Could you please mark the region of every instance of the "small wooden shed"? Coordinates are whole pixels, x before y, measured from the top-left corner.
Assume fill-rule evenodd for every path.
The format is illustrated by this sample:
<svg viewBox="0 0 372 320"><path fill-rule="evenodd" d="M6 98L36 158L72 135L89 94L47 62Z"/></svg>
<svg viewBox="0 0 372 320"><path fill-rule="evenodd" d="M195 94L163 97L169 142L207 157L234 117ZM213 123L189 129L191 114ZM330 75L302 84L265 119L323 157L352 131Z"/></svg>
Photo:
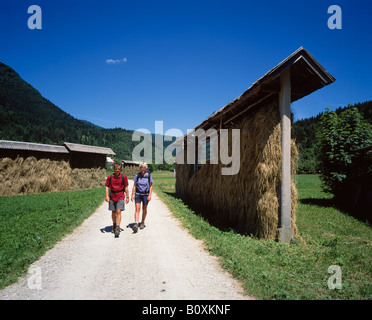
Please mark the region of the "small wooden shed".
<svg viewBox="0 0 372 320"><path fill-rule="evenodd" d="M78 168L105 168L106 160L106 155L115 155L115 153L109 148L86 145L65 142L63 146L53 145L16 141L0 140L0 158L4 158L6 157L14 159L18 157L27 158L31 156L35 157L37 159L48 159L61 161L61 160L70 162L71 169Z"/></svg>
<svg viewBox="0 0 372 320"><path fill-rule="evenodd" d="M76 190L104 186L106 175L105 162L106 164L106 155L114 155L115 153L109 148L66 143L62 146L33 143L16 141L0 140L0 195L11 196L11 195L33 193L68 190Z"/></svg>
<svg viewBox="0 0 372 320"><path fill-rule="evenodd" d="M72 169L77 168L81 169L84 168L105 168L106 164L106 155L116 155L110 148L85 145L66 142L64 144L71 156L70 164Z"/></svg>

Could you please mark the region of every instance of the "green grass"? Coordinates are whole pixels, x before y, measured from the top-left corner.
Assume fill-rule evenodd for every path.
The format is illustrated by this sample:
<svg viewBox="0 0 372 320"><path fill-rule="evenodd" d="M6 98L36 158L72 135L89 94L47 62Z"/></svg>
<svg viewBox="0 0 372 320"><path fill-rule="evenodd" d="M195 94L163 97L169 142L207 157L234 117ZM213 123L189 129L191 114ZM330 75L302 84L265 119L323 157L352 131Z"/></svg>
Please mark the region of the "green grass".
<svg viewBox="0 0 372 320"><path fill-rule="evenodd" d="M372 299L372 270L371 265L372 243L372 234L370 226L343 213L333 206L332 197L321 191L319 178L315 175L297 175L299 195L297 222L300 234L300 240L290 246L270 240L260 240L252 237L241 235L231 230L227 232L210 225L205 219L197 215L180 200L174 197L175 179L172 172L153 172L155 191L193 236L204 241L209 251L220 258L221 265L241 281L247 293L259 299ZM28 266L42 255L66 234L70 232L92 213L102 203L104 196L103 188L87 190L49 193L0 198L0 289L12 283L27 270ZM342 290L330 290L326 282L331 275L327 272L329 265L340 265L342 272ZM70 205L66 202L68 193Z"/></svg>
<svg viewBox="0 0 372 320"><path fill-rule="evenodd" d="M104 201L104 193L103 188L98 188L87 190L35 194L7 197L0 197L0 289L14 282L26 271L30 264L39 258L58 241L66 234L70 232L92 214L95 210ZM68 194L69 205L67 199Z"/></svg>
<svg viewBox="0 0 372 320"><path fill-rule="evenodd" d="M372 234L370 226L351 217L340 211L332 205L332 196L322 193L319 177L315 175L297 175L299 196L297 219L300 237L295 243L288 245L270 240L262 240L247 236L241 235L231 230L227 232L210 225L206 220L196 214L181 200L174 197L174 189L175 180L172 173L161 173L153 172L155 191L193 236L204 241L209 251L220 258L221 264L237 278L241 281L246 292L258 299L372 299L372 270L371 266L372 242ZM328 279L332 274L327 273L330 265L337 265L341 267L342 275L342 289L332 290L328 288Z"/></svg>

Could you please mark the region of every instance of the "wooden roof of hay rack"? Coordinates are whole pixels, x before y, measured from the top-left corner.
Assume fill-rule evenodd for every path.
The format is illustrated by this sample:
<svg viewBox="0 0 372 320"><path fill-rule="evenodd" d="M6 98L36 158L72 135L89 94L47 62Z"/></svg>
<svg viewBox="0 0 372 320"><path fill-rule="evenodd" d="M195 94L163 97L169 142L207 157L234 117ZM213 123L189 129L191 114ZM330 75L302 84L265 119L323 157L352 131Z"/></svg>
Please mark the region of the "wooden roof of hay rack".
<svg viewBox="0 0 372 320"><path fill-rule="evenodd" d="M65 142L64 146L43 144L27 142L18 141L0 140L0 149L15 150L40 151L39 152L64 153L77 152L90 153L112 155L116 155L111 148L93 146L70 143Z"/></svg>
<svg viewBox="0 0 372 320"><path fill-rule="evenodd" d="M87 145L78 144L65 142L64 144L69 151L76 152L92 153L101 154L112 155L116 155L110 148Z"/></svg>
<svg viewBox="0 0 372 320"><path fill-rule="evenodd" d="M1 140L0 141L0 149L17 150L37 151L42 152L63 153L69 153L65 146L51 145L34 143L17 141Z"/></svg>
<svg viewBox="0 0 372 320"><path fill-rule="evenodd" d="M122 162L125 166L125 164L135 165L139 165L143 162L139 161L125 160L122 160Z"/></svg>
<svg viewBox="0 0 372 320"><path fill-rule="evenodd" d="M194 128L194 130L201 128L206 130L214 127L219 128L220 126L231 122L238 117L243 115L252 108L262 104L266 101L274 96L279 94L281 86L280 81L280 75L289 68L291 75L291 103L308 95L317 90L334 82L335 78L325 70L315 58L304 48L301 47L268 72L262 77L252 84L252 86L237 98L220 109L211 114L208 118ZM179 142L188 135L187 134L175 140L174 144Z"/></svg>
<svg viewBox="0 0 372 320"><path fill-rule="evenodd" d="M325 70L313 56L305 48L301 47L268 72L262 77L252 84L253 85L240 96L219 110L215 112L194 129L215 126L215 122L220 123L220 118L225 123L229 122L259 103L280 92L280 74L291 67L291 102L298 100L325 86L334 82L335 78ZM244 111L241 107L244 102Z"/></svg>

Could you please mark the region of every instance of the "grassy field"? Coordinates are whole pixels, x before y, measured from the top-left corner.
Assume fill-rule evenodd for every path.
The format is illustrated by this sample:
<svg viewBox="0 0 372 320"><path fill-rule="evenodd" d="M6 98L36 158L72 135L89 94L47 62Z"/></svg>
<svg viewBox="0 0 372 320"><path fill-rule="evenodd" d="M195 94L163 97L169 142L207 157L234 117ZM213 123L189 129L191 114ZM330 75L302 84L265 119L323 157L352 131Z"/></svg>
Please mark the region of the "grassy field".
<svg viewBox="0 0 372 320"><path fill-rule="evenodd" d="M294 244L287 245L270 240L260 240L252 237L239 234L233 231L223 231L209 224L205 219L197 215L180 200L174 197L175 186L175 180L172 172L153 172L154 186L156 192L194 237L203 240L211 253L219 257L222 265L241 281L246 292L259 299L372 299L372 270L371 266L372 248L372 234L371 227L367 224L356 220L333 207L331 197L321 191L319 177L315 175L297 175L299 198L297 221L300 237ZM331 290L328 286L328 280L334 273L328 273L328 269L332 264L341 267L341 276L342 288Z"/></svg>
<svg viewBox="0 0 372 320"><path fill-rule="evenodd" d="M200 216L195 214L182 200L175 198L175 179L172 172L153 172L155 191L193 236L204 241L209 251L220 258L221 265L241 281L247 293L259 299L372 299L372 269L371 265L372 243L372 232L370 226L347 215L333 207L331 197L321 191L319 178L315 175L297 175L299 195L299 202L297 216L297 223L300 233L300 238L290 246L273 241L261 240L232 231L223 231L211 225ZM25 272L30 264L36 260L66 234L70 232L92 213L104 200L103 188L85 190L26 195L0 198L0 289L15 281L19 275ZM342 276L342 289L329 290L328 285L329 274L327 269L332 265L341 266Z"/></svg>
<svg viewBox="0 0 372 320"><path fill-rule="evenodd" d="M24 273L32 262L36 261L41 256L66 234L70 232L92 214L95 210L104 200L104 193L103 188L97 188L88 190L35 194L7 197L0 197L0 289L16 281L18 277Z"/></svg>

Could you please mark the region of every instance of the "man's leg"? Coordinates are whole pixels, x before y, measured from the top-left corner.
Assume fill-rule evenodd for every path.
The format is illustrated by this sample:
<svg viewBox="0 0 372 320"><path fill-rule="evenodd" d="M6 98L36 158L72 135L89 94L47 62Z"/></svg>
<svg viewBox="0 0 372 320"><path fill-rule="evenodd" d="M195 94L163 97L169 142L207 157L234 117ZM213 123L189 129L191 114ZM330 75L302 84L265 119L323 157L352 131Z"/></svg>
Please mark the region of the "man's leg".
<svg viewBox="0 0 372 320"><path fill-rule="evenodd" d="M112 234L115 230L116 226L116 210L112 210L112 221L113 221Z"/></svg>
<svg viewBox="0 0 372 320"><path fill-rule="evenodd" d="M120 226L121 220L121 210L119 209L117 209L115 214L116 216L116 225L119 226Z"/></svg>
<svg viewBox="0 0 372 320"><path fill-rule="evenodd" d="M120 233L121 214L121 209L117 209L115 210L116 220L116 225L114 233L116 238L118 238Z"/></svg>

